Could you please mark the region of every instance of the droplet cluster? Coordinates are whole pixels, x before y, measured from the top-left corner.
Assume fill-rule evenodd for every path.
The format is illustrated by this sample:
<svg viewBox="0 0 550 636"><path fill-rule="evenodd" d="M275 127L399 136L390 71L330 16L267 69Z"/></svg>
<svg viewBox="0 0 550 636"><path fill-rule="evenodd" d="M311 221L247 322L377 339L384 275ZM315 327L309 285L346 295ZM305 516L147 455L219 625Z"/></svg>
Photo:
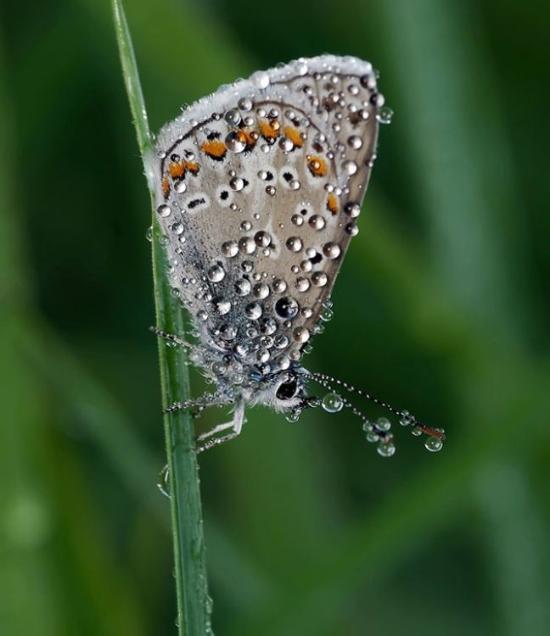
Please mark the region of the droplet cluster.
<svg viewBox="0 0 550 636"><path fill-rule="evenodd" d="M357 222L368 178L375 159L378 125L392 118L377 87L376 73L370 64L353 58L323 56L309 60L300 60L221 88L216 94L194 104L160 132L154 169L158 181L157 214L167 250L169 279L175 295L192 315L199 344L192 358L219 384L254 388L297 363L310 348L311 339L332 315L329 296L349 243L358 232Z"/></svg>

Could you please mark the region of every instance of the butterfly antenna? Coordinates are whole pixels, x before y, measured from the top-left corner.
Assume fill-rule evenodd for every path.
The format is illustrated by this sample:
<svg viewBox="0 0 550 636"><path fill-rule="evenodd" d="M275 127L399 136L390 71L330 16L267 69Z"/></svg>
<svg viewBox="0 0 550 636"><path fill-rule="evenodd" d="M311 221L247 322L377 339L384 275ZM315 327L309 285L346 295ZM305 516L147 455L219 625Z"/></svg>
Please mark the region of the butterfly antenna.
<svg viewBox="0 0 550 636"><path fill-rule="evenodd" d="M373 395L346 382L325 374L317 372L308 372L308 376L321 386L330 391L336 391L341 388L350 393L355 393L381 407L399 418L400 423L404 426L411 426L412 433L416 436L423 434L429 437L426 446L429 450L440 450L446 438L444 430L427 426L406 410L400 410ZM360 411L345 398L340 395L343 405L350 409L363 420L363 428L367 433L372 432L380 438L386 433L387 420L381 426L368 420L364 414Z"/></svg>

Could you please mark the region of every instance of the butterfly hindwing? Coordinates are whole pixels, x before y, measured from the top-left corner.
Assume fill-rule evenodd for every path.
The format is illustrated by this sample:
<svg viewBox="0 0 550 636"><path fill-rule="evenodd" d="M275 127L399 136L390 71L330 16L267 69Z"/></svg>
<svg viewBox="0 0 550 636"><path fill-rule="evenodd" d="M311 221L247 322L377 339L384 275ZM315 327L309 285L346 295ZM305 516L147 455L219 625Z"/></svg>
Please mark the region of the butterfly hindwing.
<svg viewBox="0 0 550 636"><path fill-rule="evenodd" d="M221 352L241 349L253 362L270 370L284 369L292 359L296 361L315 328L321 310L332 289L351 237L357 233L357 219L375 155L378 129L377 112L383 102L371 65L356 59L322 56L307 60L299 60L227 86L185 110L182 115L162 129L157 142L158 155L154 160L158 217L167 242L171 281L193 318L201 337Z"/></svg>

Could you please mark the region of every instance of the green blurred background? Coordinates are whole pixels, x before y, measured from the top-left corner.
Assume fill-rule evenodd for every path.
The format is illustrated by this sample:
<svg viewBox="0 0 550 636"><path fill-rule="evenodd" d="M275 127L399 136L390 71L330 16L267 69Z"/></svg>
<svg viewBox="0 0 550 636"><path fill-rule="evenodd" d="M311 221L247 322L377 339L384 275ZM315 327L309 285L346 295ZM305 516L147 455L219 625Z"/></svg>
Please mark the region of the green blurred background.
<svg viewBox="0 0 550 636"><path fill-rule="evenodd" d="M549 635L550 503L550 382L548 206L549 90L549 4L503 0L414 0L256 3L249 0L126 0L126 6L153 130L177 113L179 106L254 70L296 57L331 52L367 57L381 70L381 87L396 114L392 126L382 128L379 156L361 223L334 294L335 317L315 343L307 365L363 386L448 431L448 441L441 454L427 454L421 442L400 429L396 457L385 461L365 441L358 421L347 414L308 413L295 425L264 410L252 411L241 439L200 457L214 631L224 635ZM0 632L11 636L175 634L175 605L168 503L155 485L164 460L156 345L147 328L153 321L149 243L144 239L151 214L121 75L108 0L4 1L0 8L0 540Z"/></svg>

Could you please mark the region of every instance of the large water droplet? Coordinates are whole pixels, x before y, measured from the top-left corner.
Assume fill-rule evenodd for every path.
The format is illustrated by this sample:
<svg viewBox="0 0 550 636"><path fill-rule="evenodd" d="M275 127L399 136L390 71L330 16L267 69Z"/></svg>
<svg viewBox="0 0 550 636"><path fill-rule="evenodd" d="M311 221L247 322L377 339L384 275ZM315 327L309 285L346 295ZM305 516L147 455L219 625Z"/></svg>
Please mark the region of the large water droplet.
<svg viewBox="0 0 550 636"><path fill-rule="evenodd" d="M360 149L362 147L363 143L361 137L354 135L353 135L348 138L348 145L352 148L356 150Z"/></svg>
<svg viewBox="0 0 550 636"><path fill-rule="evenodd" d="M377 451L380 456L385 457L390 457L394 455L396 451L395 445L390 441L385 442L381 441L377 447Z"/></svg>
<svg viewBox="0 0 550 636"><path fill-rule="evenodd" d="M238 245L236 241L227 241L222 244L222 254L227 257L231 258L237 255L239 250Z"/></svg>
<svg viewBox="0 0 550 636"><path fill-rule="evenodd" d="M443 447L443 440L439 437L434 435L427 438L424 445L427 450L431 452L439 452Z"/></svg>
<svg viewBox="0 0 550 636"><path fill-rule="evenodd" d="M283 297L278 300L275 304L275 311L278 316L283 319L288 320L292 319L297 315L299 310L299 306L296 300L291 297Z"/></svg>
<svg viewBox="0 0 550 636"><path fill-rule="evenodd" d="M327 394L323 397L321 405L324 410L329 413L335 413L341 411L344 405L344 403L340 395L334 392L332 392Z"/></svg>
<svg viewBox="0 0 550 636"><path fill-rule="evenodd" d="M271 243L271 237L267 232L263 231L259 231L255 234L254 239L257 245L261 247L268 247Z"/></svg>
<svg viewBox="0 0 550 636"><path fill-rule="evenodd" d="M207 275L209 280L216 283L222 281L225 276L225 272L222 266L218 264L215 264L208 270Z"/></svg>
<svg viewBox="0 0 550 636"><path fill-rule="evenodd" d="M251 237L244 237L239 240L238 246L241 253L245 254L250 255L254 253L256 249L256 245L254 239Z"/></svg>
<svg viewBox="0 0 550 636"><path fill-rule="evenodd" d="M342 163L342 168L345 172L347 174L350 176L354 175L357 171L358 167L356 162L352 160L347 160Z"/></svg>
<svg viewBox="0 0 550 636"><path fill-rule="evenodd" d="M232 131L227 135L225 139L225 143L228 149L236 153L240 153L244 151L246 147L245 142L242 137L238 132Z"/></svg>
<svg viewBox="0 0 550 636"><path fill-rule="evenodd" d="M245 185L244 180L240 177L234 177L230 180L229 184L232 190L237 191L241 191L244 187Z"/></svg>
<svg viewBox="0 0 550 636"><path fill-rule="evenodd" d="M238 126L241 120L240 112L236 109L231 109L226 112L225 117L225 121L231 126Z"/></svg>
<svg viewBox="0 0 550 636"><path fill-rule="evenodd" d="M297 342L302 344L308 341L310 337L310 332L306 327L300 326L294 329L293 334L293 339Z"/></svg>
<svg viewBox="0 0 550 636"><path fill-rule="evenodd" d="M289 237L286 242L286 246L290 251L294 252L298 252L302 249L303 245L302 240L298 237Z"/></svg>
<svg viewBox="0 0 550 636"><path fill-rule="evenodd" d="M376 428L380 431L384 432L388 432L391 428L391 423L388 419L384 417L381 417L376 420Z"/></svg>
<svg viewBox="0 0 550 636"><path fill-rule="evenodd" d="M328 281L328 276L323 272L317 271L312 274L311 278L312 282L315 286L322 287L326 285Z"/></svg>
<svg viewBox="0 0 550 636"><path fill-rule="evenodd" d="M257 320L262 314L262 306L258 303L249 303L245 308L245 312L246 316L252 320Z"/></svg>
<svg viewBox="0 0 550 636"><path fill-rule="evenodd" d="M245 296L249 294L251 290L251 282L246 279L240 279L235 282L234 286L236 293L240 296Z"/></svg>
<svg viewBox="0 0 550 636"><path fill-rule="evenodd" d="M252 110L253 106L253 103L251 99L246 97L244 97L239 100L238 105L240 109L244 111L248 111Z"/></svg>
<svg viewBox="0 0 550 636"><path fill-rule="evenodd" d="M331 259L335 259L339 257L341 253L341 249L339 245L333 242L327 242L323 247L323 252L327 258Z"/></svg>

